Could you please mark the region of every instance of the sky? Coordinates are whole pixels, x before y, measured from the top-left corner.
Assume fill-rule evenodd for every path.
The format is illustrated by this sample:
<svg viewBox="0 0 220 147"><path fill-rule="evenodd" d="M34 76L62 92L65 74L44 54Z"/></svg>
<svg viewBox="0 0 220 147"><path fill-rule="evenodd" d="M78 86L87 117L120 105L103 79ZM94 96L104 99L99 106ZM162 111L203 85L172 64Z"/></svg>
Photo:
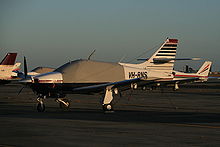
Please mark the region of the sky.
<svg viewBox="0 0 220 147"><path fill-rule="evenodd" d="M192 57L199 57L203 59L199 61L180 61L176 63L175 69L182 70L185 64L192 66L194 68L198 68L206 60L214 61L212 71L220 71L220 7L220 0L122 0L0 0L0 60L4 57L7 52L18 52L17 62L23 62L23 56L26 56L28 63L28 69L30 70L38 66L57 67L69 61L82 58L86 59L95 48L96 50L95 54L90 58L95 60L113 62L136 62L135 60L140 54L142 58L148 57L153 53L151 49L156 49L167 37L172 38L177 38L179 42L177 54L177 58Z"/></svg>

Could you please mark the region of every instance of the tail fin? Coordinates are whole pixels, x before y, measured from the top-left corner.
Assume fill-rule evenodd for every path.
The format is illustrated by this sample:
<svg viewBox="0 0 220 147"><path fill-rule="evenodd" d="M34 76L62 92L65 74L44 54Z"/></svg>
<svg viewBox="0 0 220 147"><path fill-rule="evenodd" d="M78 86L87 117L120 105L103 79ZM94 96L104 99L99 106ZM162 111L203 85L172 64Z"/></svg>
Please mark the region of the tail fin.
<svg viewBox="0 0 220 147"><path fill-rule="evenodd" d="M142 64L146 64L146 66L148 69L161 70L173 72L174 60L176 56L176 53L178 41L177 39L166 39L165 41L157 51L150 57L148 61L147 61Z"/></svg>
<svg viewBox="0 0 220 147"><path fill-rule="evenodd" d="M204 63L198 71L197 74L199 76L208 76L209 73L211 68L212 62L210 61L205 61Z"/></svg>
<svg viewBox="0 0 220 147"><path fill-rule="evenodd" d="M176 55L176 52L178 41L177 39L166 39L159 49L147 60L144 62L139 64L135 64L119 63L120 65L127 66L131 67L140 68L146 69L150 71L151 70L155 70L161 72L167 73L171 73L173 72L173 68Z"/></svg>
<svg viewBox="0 0 220 147"><path fill-rule="evenodd" d="M1 65L14 65L15 63L16 58L17 54L18 53L8 53L4 58L0 64Z"/></svg>

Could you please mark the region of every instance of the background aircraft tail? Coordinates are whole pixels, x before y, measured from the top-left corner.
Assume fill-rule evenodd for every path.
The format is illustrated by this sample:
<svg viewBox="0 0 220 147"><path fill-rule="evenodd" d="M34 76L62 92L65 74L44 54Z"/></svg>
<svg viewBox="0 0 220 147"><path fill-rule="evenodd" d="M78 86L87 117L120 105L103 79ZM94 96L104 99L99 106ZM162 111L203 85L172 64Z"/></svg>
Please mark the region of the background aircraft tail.
<svg viewBox="0 0 220 147"><path fill-rule="evenodd" d="M197 74L199 76L208 76L209 73L211 68L212 62L211 61L208 61L204 62L204 63L198 71Z"/></svg>
<svg viewBox="0 0 220 147"><path fill-rule="evenodd" d="M17 54L18 53L8 53L1 62L0 65L14 65L15 63L16 58Z"/></svg>

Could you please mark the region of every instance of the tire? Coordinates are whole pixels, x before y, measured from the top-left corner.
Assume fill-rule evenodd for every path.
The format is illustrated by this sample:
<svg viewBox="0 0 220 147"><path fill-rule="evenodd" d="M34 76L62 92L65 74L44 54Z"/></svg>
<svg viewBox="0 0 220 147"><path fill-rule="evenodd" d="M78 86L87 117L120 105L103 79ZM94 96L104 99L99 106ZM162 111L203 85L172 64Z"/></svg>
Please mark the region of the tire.
<svg viewBox="0 0 220 147"><path fill-rule="evenodd" d="M45 105L41 103L38 103L37 106L37 111L40 112L44 112L45 110Z"/></svg>
<svg viewBox="0 0 220 147"><path fill-rule="evenodd" d="M113 111L113 105L109 104L105 104L104 106L103 104L103 111Z"/></svg>

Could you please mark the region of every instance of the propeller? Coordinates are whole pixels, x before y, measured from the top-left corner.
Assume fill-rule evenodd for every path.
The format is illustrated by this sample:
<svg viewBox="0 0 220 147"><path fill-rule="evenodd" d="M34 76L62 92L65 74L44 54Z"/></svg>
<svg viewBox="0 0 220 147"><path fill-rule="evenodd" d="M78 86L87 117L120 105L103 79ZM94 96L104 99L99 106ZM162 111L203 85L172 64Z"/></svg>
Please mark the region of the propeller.
<svg viewBox="0 0 220 147"><path fill-rule="evenodd" d="M21 95L20 94L26 86L26 85L22 87L19 91L17 95Z"/></svg>
<svg viewBox="0 0 220 147"><path fill-rule="evenodd" d="M26 83L25 86L24 86L19 90L18 95L20 94L27 85L28 82L26 81L28 81L27 76L27 70L28 72L27 67L26 57L24 55L24 78L20 80L22 81L19 82Z"/></svg>
<svg viewBox="0 0 220 147"><path fill-rule="evenodd" d="M27 66L26 57L24 55L24 74L25 80L27 77Z"/></svg>

